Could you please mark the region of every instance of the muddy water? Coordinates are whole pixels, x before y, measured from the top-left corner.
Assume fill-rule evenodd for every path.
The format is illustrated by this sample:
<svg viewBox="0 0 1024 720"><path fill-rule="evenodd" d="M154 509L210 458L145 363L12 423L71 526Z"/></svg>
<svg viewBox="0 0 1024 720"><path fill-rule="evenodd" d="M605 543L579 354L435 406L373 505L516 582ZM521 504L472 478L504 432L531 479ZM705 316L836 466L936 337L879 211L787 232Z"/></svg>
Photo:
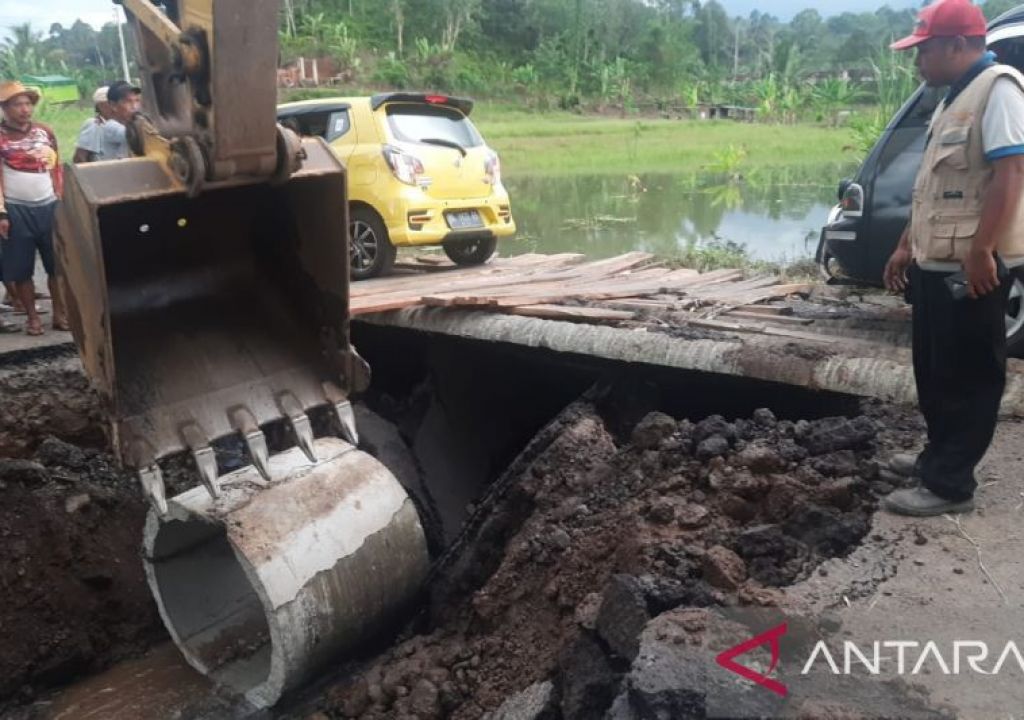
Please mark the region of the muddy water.
<svg viewBox="0 0 1024 720"><path fill-rule="evenodd" d="M242 701L219 696L215 691L212 682L190 667L173 644L167 642L153 648L143 657L119 663L106 671L82 681L37 704L38 716L50 720L148 720L154 718L240 718L249 716L254 710Z"/></svg>
<svg viewBox="0 0 1024 720"><path fill-rule="evenodd" d="M821 228L835 199L835 189L840 178L850 173L849 166L838 164L820 167L761 170L745 175L701 171L666 175L660 174L551 177L508 177L507 182L519 231L518 239L506 245L511 252L582 252L594 258L607 257L635 249L670 257L685 253L687 246L731 243L744 247L752 257L770 261L792 261L813 256Z"/></svg>

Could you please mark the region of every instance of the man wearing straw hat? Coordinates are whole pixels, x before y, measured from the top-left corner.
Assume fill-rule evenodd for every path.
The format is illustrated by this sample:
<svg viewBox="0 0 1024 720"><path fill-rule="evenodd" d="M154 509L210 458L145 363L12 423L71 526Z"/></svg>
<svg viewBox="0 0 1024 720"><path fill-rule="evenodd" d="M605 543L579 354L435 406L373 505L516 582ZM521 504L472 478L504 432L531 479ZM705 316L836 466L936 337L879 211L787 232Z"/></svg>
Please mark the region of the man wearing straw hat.
<svg viewBox="0 0 1024 720"><path fill-rule="evenodd" d="M56 137L49 127L33 121L33 114L39 99L39 93L17 81L0 82L0 108L3 112L3 119L0 123L0 247L3 259L3 280L11 284L28 315L25 330L28 335L42 335L44 330L35 302L33 279L37 251L47 272L53 307L53 329L68 330L55 271L53 245L54 212L62 190L62 174Z"/></svg>

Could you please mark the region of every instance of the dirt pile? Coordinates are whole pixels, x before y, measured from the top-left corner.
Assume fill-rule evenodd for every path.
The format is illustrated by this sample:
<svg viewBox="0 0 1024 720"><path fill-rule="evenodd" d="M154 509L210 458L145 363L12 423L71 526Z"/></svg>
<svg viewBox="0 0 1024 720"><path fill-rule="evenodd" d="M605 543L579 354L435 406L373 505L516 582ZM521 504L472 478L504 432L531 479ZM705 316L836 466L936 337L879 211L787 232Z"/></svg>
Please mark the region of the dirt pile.
<svg viewBox="0 0 1024 720"><path fill-rule="evenodd" d="M100 669L125 656L140 652L165 635L146 583L140 558L141 531L147 507L133 479L118 472L106 451L98 403L76 361L61 361L4 372L0 379L0 539L0 638L0 704L30 700L38 691Z"/></svg>
<svg viewBox="0 0 1024 720"><path fill-rule="evenodd" d="M781 598L778 588L808 575L823 558L847 554L867 532L877 495L891 488L878 480L876 457L879 422L867 416L794 422L778 421L768 409L731 423L716 415L694 423L657 413L648 414L626 438L615 438L598 409L578 402L546 429L552 441L519 465L518 476L475 532L467 549L433 584L427 630L396 645L360 674L326 692L321 708L332 718L477 719L493 712L493 718L582 720L603 717L614 705L616 717L687 717L701 710L684 686L667 689L646 676L636 677L630 672L646 638L700 632L699 608L727 605L773 605Z"/></svg>

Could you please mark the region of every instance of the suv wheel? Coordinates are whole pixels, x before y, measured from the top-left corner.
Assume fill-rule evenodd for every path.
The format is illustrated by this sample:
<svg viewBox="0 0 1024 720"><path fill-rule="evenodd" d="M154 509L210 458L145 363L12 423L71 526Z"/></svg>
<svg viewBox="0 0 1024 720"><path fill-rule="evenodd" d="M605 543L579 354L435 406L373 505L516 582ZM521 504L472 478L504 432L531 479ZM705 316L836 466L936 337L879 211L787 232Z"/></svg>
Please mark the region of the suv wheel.
<svg viewBox="0 0 1024 720"><path fill-rule="evenodd" d="M382 221L371 209L361 207L351 209L350 216L350 273L352 278L358 280L374 277L389 272L395 260L396 250L390 240L386 229Z"/></svg>
<svg viewBox="0 0 1024 720"><path fill-rule="evenodd" d="M1024 354L1024 278L1024 274L1014 273L1006 314L1007 352L1009 356L1017 357Z"/></svg>
<svg viewBox="0 0 1024 720"><path fill-rule="evenodd" d="M494 253L497 243L497 238L492 235L465 239L453 239L443 242L443 248L448 257L458 265L477 265L486 262Z"/></svg>

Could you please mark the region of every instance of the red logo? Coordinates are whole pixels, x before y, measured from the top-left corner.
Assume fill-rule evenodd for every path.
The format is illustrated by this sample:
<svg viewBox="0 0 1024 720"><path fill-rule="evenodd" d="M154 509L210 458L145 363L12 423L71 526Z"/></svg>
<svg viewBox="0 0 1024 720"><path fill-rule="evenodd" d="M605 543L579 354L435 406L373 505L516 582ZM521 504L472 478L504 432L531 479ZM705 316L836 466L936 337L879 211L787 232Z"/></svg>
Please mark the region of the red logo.
<svg viewBox="0 0 1024 720"><path fill-rule="evenodd" d="M780 639L787 631L787 624L783 623L778 626L756 636L717 655L714 661L722 667L747 679L782 697L787 695L787 686L767 676L773 673L778 664L780 657ZM771 664L765 676L745 666L739 664L733 659L767 643L770 643L771 657Z"/></svg>

